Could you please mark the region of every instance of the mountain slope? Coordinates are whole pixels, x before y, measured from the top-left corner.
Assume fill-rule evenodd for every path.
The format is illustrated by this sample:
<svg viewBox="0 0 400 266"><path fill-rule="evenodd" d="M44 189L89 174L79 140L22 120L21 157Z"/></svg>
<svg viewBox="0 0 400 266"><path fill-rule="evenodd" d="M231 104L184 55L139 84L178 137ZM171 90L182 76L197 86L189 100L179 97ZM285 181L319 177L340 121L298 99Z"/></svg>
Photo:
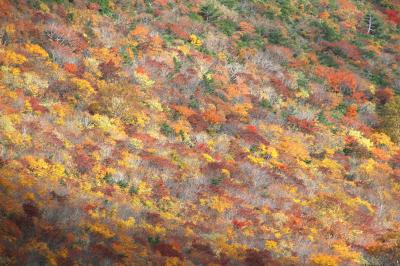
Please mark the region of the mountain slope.
<svg viewBox="0 0 400 266"><path fill-rule="evenodd" d="M250 0L187 1L171 0L120 1L97 0L0 0L0 265L398 265L400 257L400 148L400 120L399 41L400 1Z"/></svg>

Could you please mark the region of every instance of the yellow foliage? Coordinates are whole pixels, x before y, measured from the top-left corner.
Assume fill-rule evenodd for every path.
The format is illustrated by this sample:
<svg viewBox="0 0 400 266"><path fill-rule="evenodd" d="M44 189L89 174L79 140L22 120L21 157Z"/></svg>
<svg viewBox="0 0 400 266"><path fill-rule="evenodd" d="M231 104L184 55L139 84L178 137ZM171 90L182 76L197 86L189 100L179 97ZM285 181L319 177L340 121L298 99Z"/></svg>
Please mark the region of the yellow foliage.
<svg viewBox="0 0 400 266"><path fill-rule="evenodd" d="M34 251L37 252L47 259L47 265L54 266L58 265L57 263L55 254L51 251L46 242L38 242L35 240L32 241L26 244L28 250Z"/></svg>
<svg viewBox="0 0 400 266"><path fill-rule="evenodd" d="M205 160L210 163L215 162L214 158L212 158L209 154L203 153L202 155Z"/></svg>
<svg viewBox="0 0 400 266"><path fill-rule="evenodd" d="M181 53L182 51L182 54L186 56L189 55L190 51L190 48L185 45L180 45L182 46L178 46L177 48Z"/></svg>
<svg viewBox="0 0 400 266"><path fill-rule="evenodd" d="M146 103L150 108L151 109L157 111L162 112L163 110L162 104L157 100L155 99L150 100L146 101Z"/></svg>
<svg viewBox="0 0 400 266"><path fill-rule="evenodd" d="M30 53L41 56L42 57L46 58L48 57L48 53L40 46L36 44L26 44L25 47L26 50Z"/></svg>
<svg viewBox="0 0 400 266"><path fill-rule="evenodd" d="M365 173L367 174L371 174L375 169L377 165L377 162L375 161L371 158L369 159L365 162L360 165L360 170Z"/></svg>
<svg viewBox="0 0 400 266"><path fill-rule="evenodd" d="M328 158L325 158L317 164L321 167L323 167L335 172L335 171L339 171L343 168L342 167L340 164L333 160Z"/></svg>
<svg viewBox="0 0 400 266"><path fill-rule="evenodd" d="M227 201L227 200L218 196L213 196L209 201L208 203L210 208L211 208L215 210L220 213L222 213L227 209L231 208L232 206L232 204L228 202Z"/></svg>
<svg viewBox="0 0 400 266"><path fill-rule="evenodd" d="M349 136L353 137L357 140L359 144L365 147L369 150L371 150L373 146L373 143L369 139L364 137L361 132L360 132L356 130L350 130L348 134L349 134Z"/></svg>
<svg viewBox="0 0 400 266"><path fill-rule="evenodd" d="M353 251L344 243L333 244L333 248L338 255L343 259L347 260L351 260L351 261L360 265L363 264L364 260L361 254L357 252Z"/></svg>
<svg viewBox="0 0 400 266"><path fill-rule="evenodd" d="M391 141L390 137L383 133L375 133L371 135L372 140L377 144L382 145L383 145L389 148L393 147L394 143Z"/></svg>
<svg viewBox="0 0 400 266"><path fill-rule="evenodd" d="M233 258L237 258L242 255L247 248L246 246L242 244L232 243L228 243L227 239L225 236L219 235L216 239L216 247L218 252L223 252L229 256Z"/></svg>
<svg viewBox="0 0 400 266"><path fill-rule="evenodd" d="M218 59L222 61L225 61L227 58L226 54L222 52L219 52L217 55Z"/></svg>
<svg viewBox="0 0 400 266"><path fill-rule="evenodd" d="M246 118L248 116L248 112L252 107L251 103L244 103L242 104L237 104L233 106L232 105L231 111L235 114L241 117L242 118Z"/></svg>
<svg viewBox="0 0 400 266"><path fill-rule="evenodd" d="M96 114L92 116L92 120L97 127L108 133L112 136L112 138L116 140L120 140L125 138L127 137L125 132L123 131L121 123L118 119L110 119L109 117L98 114Z"/></svg>
<svg viewBox="0 0 400 266"><path fill-rule="evenodd" d="M76 78L72 78L71 81L78 89L81 92L85 95L88 96L95 93L95 91L94 89L88 81L83 79Z"/></svg>
<svg viewBox="0 0 400 266"><path fill-rule="evenodd" d="M202 40L199 39L196 35L192 34L190 36L191 44L197 47L199 47L203 44Z"/></svg>
<svg viewBox="0 0 400 266"><path fill-rule="evenodd" d="M4 139L10 143L17 145L24 145L30 143L31 139L31 135L23 134L16 130L17 129L13 126L17 123L19 123L19 119L20 117L13 115L0 115L0 134Z"/></svg>
<svg viewBox="0 0 400 266"><path fill-rule="evenodd" d="M321 266L335 266L339 265L339 261L337 257L329 255L323 254L313 254L315 255L311 255L310 260L313 264Z"/></svg>
<svg viewBox="0 0 400 266"><path fill-rule="evenodd" d="M24 63L28 61L27 60L26 57L11 50L8 50L0 49L0 60L6 65L19 65Z"/></svg>
<svg viewBox="0 0 400 266"><path fill-rule="evenodd" d="M249 155L247 156L251 163L254 164L261 166L263 166L265 162L265 159L261 157L257 157L252 155Z"/></svg>
<svg viewBox="0 0 400 266"><path fill-rule="evenodd" d="M136 112L132 115L134 116L134 124L138 125L139 127L144 128L149 121L150 120L146 113L142 112Z"/></svg>
<svg viewBox="0 0 400 266"><path fill-rule="evenodd" d="M151 194L152 190L151 186L148 185L145 181L141 181L138 185L138 194L141 196L146 196Z"/></svg>
<svg viewBox="0 0 400 266"><path fill-rule="evenodd" d="M276 241L272 240L267 240L265 243L265 248L270 251L277 253L280 251L279 246L278 248L278 243Z"/></svg>
<svg viewBox="0 0 400 266"><path fill-rule="evenodd" d="M357 207L361 205L365 207L372 213L376 212L375 211L373 206L367 201L363 200L359 197L355 197L350 199L349 199L344 202L347 204L353 207Z"/></svg>
<svg viewBox="0 0 400 266"><path fill-rule="evenodd" d="M176 133L176 134L180 134L181 131L184 135L184 136L189 137L188 133L190 132L190 125L187 120L178 120L177 122L172 125L172 127Z"/></svg>
<svg viewBox="0 0 400 266"><path fill-rule="evenodd" d="M47 80L43 79L35 73L33 72L26 72L22 74L24 87L25 90L28 91L35 96L39 95L39 89L47 89L49 85L48 84Z"/></svg>
<svg viewBox="0 0 400 266"><path fill-rule="evenodd" d="M144 87L145 88L149 88L153 86L155 82L149 78L146 74L141 72L135 71L134 73L136 78L140 85Z"/></svg>
<svg viewBox="0 0 400 266"><path fill-rule="evenodd" d="M143 223L141 227L149 233L149 234L154 235L164 235L166 234L166 230L165 228L160 226L161 225L152 225L145 223Z"/></svg>
<svg viewBox="0 0 400 266"><path fill-rule="evenodd" d="M119 220L119 224L121 227L128 228L132 228L135 224L136 222L134 218L132 217L130 217L126 220Z"/></svg>
<svg viewBox="0 0 400 266"><path fill-rule="evenodd" d="M263 143L262 145L261 143L260 148L262 155L268 155L272 158L274 159L278 157L278 155L279 155L277 150L273 147L269 146L270 147L266 147Z"/></svg>
<svg viewBox="0 0 400 266"><path fill-rule="evenodd" d="M50 12L50 9L44 2L40 2L39 5L39 9L44 12L46 13Z"/></svg>
<svg viewBox="0 0 400 266"><path fill-rule="evenodd" d="M305 160L309 159L309 155L308 151L304 145L298 140L292 139L288 137L283 137L279 144L280 144L278 148L283 152L288 153L295 157L300 159L301 160Z"/></svg>
<svg viewBox="0 0 400 266"><path fill-rule="evenodd" d="M133 147L135 149L141 149L143 148L143 144L141 140L135 138L131 138L129 143L131 147Z"/></svg>
<svg viewBox="0 0 400 266"><path fill-rule="evenodd" d="M230 171L227 169L222 169L221 171L224 176L230 177Z"/></svg>
<svg viewBox="0 0 400 266"><path fill-rule="evenodd" d="M185 265L184 263L180 261L178 257L168 257L165 262L164 266L181 266Z"/></svg>
<svg viewBox="0 0 400 266"><path fill-rule="evenodd" d="M108 226L100 224L89 224L88 226L90 231L91 231L100 235L101 235L106 238L112 238L115 234L110 230Z"/></svg>
<svg viewBox="0 0 400 266"><path fill-rule="evenodd" d="M15 33L16 29L15 30L15 25L11 23L12 24L6 24L4 28L7 33L11 35Z"/></svg>

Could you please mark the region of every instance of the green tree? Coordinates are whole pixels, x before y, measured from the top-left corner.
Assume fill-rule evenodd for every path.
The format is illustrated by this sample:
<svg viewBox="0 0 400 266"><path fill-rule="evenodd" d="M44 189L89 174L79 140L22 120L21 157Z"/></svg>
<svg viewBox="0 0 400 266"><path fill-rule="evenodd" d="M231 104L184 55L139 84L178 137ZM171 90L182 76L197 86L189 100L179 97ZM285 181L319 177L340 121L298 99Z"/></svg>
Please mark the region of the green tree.
<svg viewBox="0 0 400 266"><path fill-rule="evenodd" d="M381 127L384 132L391 137L393 141L398 142L400 141L400 96L397 96L392 98L389 102L384 105L380 111L381 119Z"/></svg>
<svg viewBox="0 0 400 266"><path fill-rule="evenodd" d="M200 7L200 10L199 14L208 22L213 22L217 20L220 16L221 15L217 7L210 3L206 3L208 4L205 4Z"/></svg>

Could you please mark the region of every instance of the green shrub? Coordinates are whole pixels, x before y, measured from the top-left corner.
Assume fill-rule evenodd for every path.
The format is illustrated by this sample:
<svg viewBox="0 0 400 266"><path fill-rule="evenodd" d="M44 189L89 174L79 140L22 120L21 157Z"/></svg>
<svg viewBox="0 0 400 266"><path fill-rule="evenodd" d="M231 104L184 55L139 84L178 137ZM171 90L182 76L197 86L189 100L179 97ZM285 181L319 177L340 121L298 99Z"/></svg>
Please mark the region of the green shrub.
<svg viewBox="0 0 400 266"><path fill-rule="evenodd" d="M190 12L188 16L194 21L197 22L201 22L203 21L203 17L196 13L192 12Z"/></svg>
<svg viewBox="0 0 400 266"><path fill-rule="evenodd" d="M400 140L400 96L395 96L380 109L379 112L381 119L381 127L382 131L392 138L393 142L399 142Z"/></svg>
<svg viewBox="0 0 400 266"><path fill-rule="evenodd" d="M189 102L188 106L193 109L199 109L200 105L198 101L193 97L191 97Z"/></svg>
<svg viewBox="0 0 400 266"><path fill-rule="evenodd" d="M321 64L329 67L333 67L337 68L338 66L338 65L335 61L331 56L326 54L327 53L318 52L317 55L318 59L320 63Z"/></svg>
<svg viewBox="0 0 400 266"><path fill-rule="evenodd" d="M322 36L324 40L331 42L337 41L341 39L341 37L339 33L333 28L329 26L326 22L313 21L311 24L311 26L317 27L321 33Z"/></svg>
<svg viewBox="0 0 400 266"><path fill-rule="evenodd" d="M163 123L161 126L160 130L162 134L168 137L170 137L174 135L174 131L173 130L167 123Z"/></svg>
<svg viewBox="0 0 400 266"><path fill-rule="evenodd" d="M270 30L270 32L268 34L268 41L273 44L285 45L286 44L286 40L283 36L281 30L278 28L277 28Z"/></svg>
<svg viewBox="0 0 400 266"><path fill-rule="evenodd" d="M117 183L117 185L121 188L127 188L128 186L128 182L124 180L119 180Z"/></svg>
<svg viewBox="0 0 400 266"><path fill-rule="evenodd" d="M208 3L201 6L200 9L199 15L208 22L215 22L220 16L221 15L218 9L213 4L209 3Z"/></svg>
<svg viewBox="0 0 400 266"><path fill-rule="evenodd" d="M138 188L136 186L132 185L129 189L129 194L132 195L139 193L138 192Z"/></svg>
<svg viewBox="0 0 400 266"><path fill-rule="evenodd" d="M235 8L236 5L238 1L236 0L219 0L220 3L232 9Z"/></svg>
<svg viewBox="0 0 400 266"><path fill-rule="evenodd" d="M237 27L236 23L231 20L227 19L223 19L218 21L217 25L220 31L229 36L231 36L236 30L237 32L238 27Z"/></svg>
<svg viewBox="0 0 400 266"><path fill-rule="evenodd" d="M267 109L272 109L272 105L271 104L267 99L263 98L260 102L261 103L259 103L262 108Z"/></svg>

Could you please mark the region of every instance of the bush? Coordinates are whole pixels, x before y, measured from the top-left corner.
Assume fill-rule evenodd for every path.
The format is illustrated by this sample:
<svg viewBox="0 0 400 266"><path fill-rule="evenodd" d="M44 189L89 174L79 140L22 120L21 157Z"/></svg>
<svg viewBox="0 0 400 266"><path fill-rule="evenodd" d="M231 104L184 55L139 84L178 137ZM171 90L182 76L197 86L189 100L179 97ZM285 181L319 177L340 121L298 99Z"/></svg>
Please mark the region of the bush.
<svg viewBox="0 0 400 266"><path fill-rule="evenodd" d="M199 109L200 105L198 101L193 97L191 97L188 106L193 109Z"/></svg>
<svg viewBox="0 0 400 266"><path fill-rule="evenodd" d="M217 25L220 31L229 36L231 36L236 30L237 32L238 27L237 27L236 23L231 20L227 19L223 19L223 20L218 21Z"/></svg>
<svg viewBox="0 0 400 266"><path fill-rule="evenodd" d="M382 107L379 112L381 119L381 127L382 131L392 138L393 142L399 142L400 140L400 96L396 96L396 97L391 98L391 100Z"/></svg>
<svg viewBox="0 0 400 266"><path fill-rule="evenodd" d="M235 0L219 0L220 3L228 7L229 8L233 9L237 3L237 1Z"/></svg>
<svg viewBox="0 0 400 266"><path fill-rule="evenodd" d="M317 27L319 29L324 40L331 42L337 41L341 39L341 37L339 33L337 33L335 29L334 29L325 22L321 22L313 21L311 24L311 26Z"/></svg>
<svg viewBox="0 0 400 266"><path fill-rule="evenodd" d="M162 134L168 137L174 136L173 135L174 133L172 128L166 123L163 123L161 126L160 130Z"/></svg>
<svg viewBox="0 0 400 266"><path fill-rule="evenodd" d="M280 29L276 28L277 29L272 29L268 34L268 41L273 44L285 45L286 43L286 39L284 38Z"/></svg>
<svg viewBox="0 0 400 266"><path fill-rule="evenodd" d="M221 15L219 11L213 4L209 3L208 3L206 4L205 4L200 7L200 11L199 14L208 22L213 22L217 20L220 16Z"/></svg>

